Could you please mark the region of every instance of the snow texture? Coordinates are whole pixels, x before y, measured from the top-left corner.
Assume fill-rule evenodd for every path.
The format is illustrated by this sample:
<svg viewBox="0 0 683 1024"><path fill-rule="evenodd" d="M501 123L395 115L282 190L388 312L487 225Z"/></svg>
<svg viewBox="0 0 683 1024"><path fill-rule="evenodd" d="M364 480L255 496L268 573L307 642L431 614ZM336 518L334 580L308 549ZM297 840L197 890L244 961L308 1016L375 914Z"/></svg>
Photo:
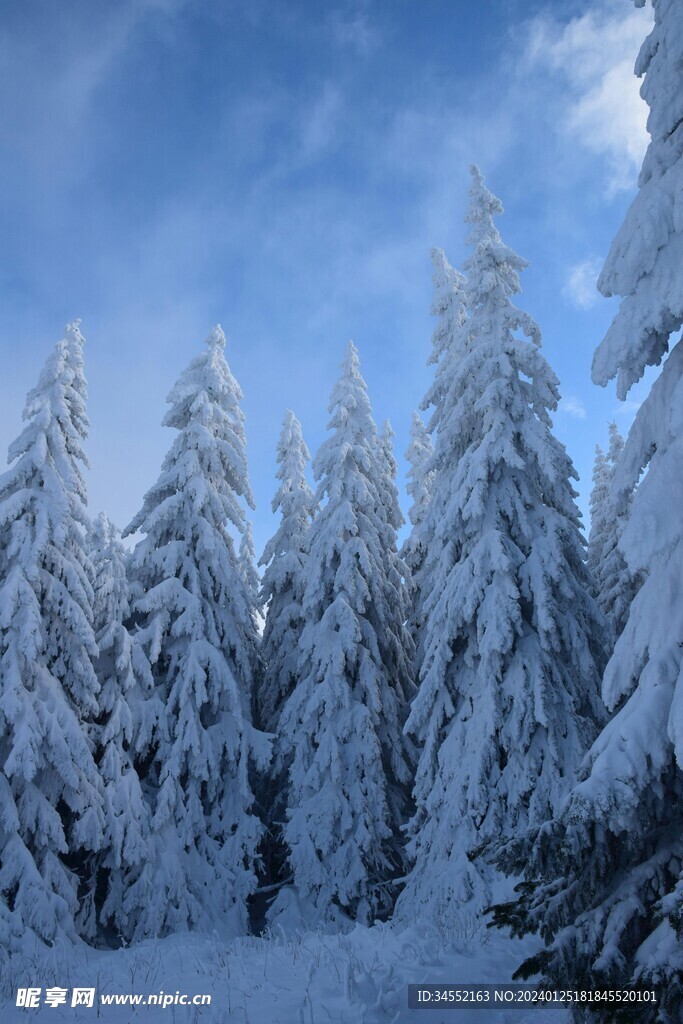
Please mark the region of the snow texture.
<svg viewBox="0 0 683 1024"><path fill-rule="evenodd" d="M44 1007L31 1011L15 1006L16 987L34 985L38 977L45 986L93 986L98 996L131 993L141 995L210 994L212 1002L207 1006L110 1005L99 1010L107 1024L186 1022L213 1024L236 1021L246 1024L311 1024L319 1019L337 1024L412 1024L423 1016L434 1024L568 1024L568 1014L565 1010L512 1009L442 1011L431 1009L425 1014L408 1009L407 984L469 982L506 983L520 958L532 952L532 945L494 935L484 948L473 950L467 935L442 934L426 926L414 926L402 932L384 924L368 928L356 925L348 934L325 935L317 931L304 935L244 937L227 942L199 935L178 936L117 951L90 951L86 963L78 952L60 948L44 958L16 959L9 970L0 970L0 1011L5 1024L19 1024L28 1018L41 1024L52 1021L87 1022L96 1019L99 1008Z"/></svg>

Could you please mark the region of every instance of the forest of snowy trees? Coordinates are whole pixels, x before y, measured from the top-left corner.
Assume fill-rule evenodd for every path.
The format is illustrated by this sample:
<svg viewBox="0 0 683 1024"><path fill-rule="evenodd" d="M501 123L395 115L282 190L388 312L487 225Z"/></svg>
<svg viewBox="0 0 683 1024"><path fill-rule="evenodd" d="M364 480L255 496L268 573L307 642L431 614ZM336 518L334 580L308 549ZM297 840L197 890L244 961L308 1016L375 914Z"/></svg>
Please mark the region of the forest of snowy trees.
<svg viewBox="0 0 683 1024"><path fill-rule="evenodd" d="M286 411L277 448L276 531L258 561L254 550L243 394L228 365L224 332L217 326L173 386L163 422L174 434L159 473L123 536L104 514L90 518L86 490L87 391L80 323L69 323L26 401L23 428L9 450L9 468L0 478L0 944L8 951L66 943L118 946L190 931L234 936L271 929L345 929L355 922L463 921L474 938L493 926L542 937L544 947L519 970L558 988L658 987L661 1002L632 1019L670 1024L683 1014L683 376L683 132L683 23L674 0L655 0L655 24L638 57L651 139L634 200L600 275L599 289L623 301L593 360L594 383L616 382L622 400L648 367L661 367L625 441L611 423L608 450L596 449L588 541L583 538L572 460L552 431L560 383L542 353L540 327L515 301L527 263L500 238L501 203L472 167L467 218L468 256L459 271L433 249L433 382L411 424L408 526L404 542L391 425L376 425L357 349L349 342L329 399L329 433L312 460L295 413ZM591 1019L612 1020L610 1007L593 1009Z"/></svg>

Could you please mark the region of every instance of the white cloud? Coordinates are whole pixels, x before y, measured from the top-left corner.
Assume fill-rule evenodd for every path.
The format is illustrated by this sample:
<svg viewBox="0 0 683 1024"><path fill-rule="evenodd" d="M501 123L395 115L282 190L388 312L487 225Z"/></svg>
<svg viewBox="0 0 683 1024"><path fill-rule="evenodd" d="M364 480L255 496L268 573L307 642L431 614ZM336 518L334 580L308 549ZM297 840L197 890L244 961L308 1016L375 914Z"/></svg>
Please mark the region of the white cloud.
<svg viewBox="0 0 683 1024"><path fill-rule="evenodd" d="M568 110L560 127L589 150L608 159L610 169L607 192L611 193L630 188L635 181L648 141L646 126L647 108L639 93L640 84L633 72L636 55L653 19L649 7L626 11L622 0L604 0L586 13L563 24L545 15L532 20L526 55L528 64L557 76L569 87L567 92Z"/></svg>
<svg viewBox="0 0 683 1024"><path fill-rule="evenodd" d="M590 257L572 266L569 270L566 282L563 288L563 294L568 301L582 310L587 310L594 306L601 298L596 286L596 281L602 267L602 260L596 257Z"/></svg>
<svg viewBox="0 0 683 1024"><path fill-rule="evenodd" d="M585 419L587 415L587 411L581 399L576 396L571 395L561 399L558 408L558 412L578 419Z"/></svg>

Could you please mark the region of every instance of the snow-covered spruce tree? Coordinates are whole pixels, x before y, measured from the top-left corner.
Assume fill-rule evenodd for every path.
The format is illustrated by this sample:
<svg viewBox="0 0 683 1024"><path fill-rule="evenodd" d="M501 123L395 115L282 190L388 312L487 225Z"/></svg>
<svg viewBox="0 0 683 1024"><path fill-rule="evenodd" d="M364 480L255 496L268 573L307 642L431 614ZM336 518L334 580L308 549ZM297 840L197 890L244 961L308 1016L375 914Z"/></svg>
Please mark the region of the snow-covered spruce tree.
<svg viewBox="0 0 683 1024"><path fill-rule="evenodd" d="M384 646L383 662L391 673L395 690L406 707L415 695L415 687L412 665L414 650L414 644L407 626L409 611L408 591L410 584L410 570L398 551L397 531L405 523L400 507L397 480L398 471L393 446L394 432L387 419L381 429L378 440L377 454L379 469L377 481L380 494L379 512L384 520L384 536L385 584L387 596L387 605L391 616L380 639L380 644Z"/></svg>
<svg viewBox="0 0 683 1024"><path fill-rule="evenodd" d="M678 2L654 0L655 23L637 58L636 74L646 76L640 92L650 106L648 128L651 138L639 179L640 189L613 244L598 283L602 293L623 295L620 308L595 355L592 374L599 385L616 376L618 395L623 399L648 365L664 364L631 428L612 488L618 511L624 509L645 467L619 544L630 570L644 577L604 675L603 694L608 707L620 708L591 748L582 777L552 822L530 837L521 837L507 858L514 870L526 862L528 883L516 905L499 910L499 920L512 921L518 931L539 930L550 947L525 967L565 986L619 988L628 983L661 984L658 1006L638 1005L637 1022L679 1022L683 1014L683 665L683 422L683 341L671 339L683 324L683 224L679 213L683 187L683 20ZM595 1008L595 1019L612 1019L608 1012Z"/></svg>
<svg viewBox="0 0 683 1024"><path fill-rule="evenodd" d="M292 692L297 678L298 645L303 624L302 605L305 571L307 538L315 507L314 496L306 478L306 468L311 456L303 438L299 421L291 411L286 411L277 448L277 478L280 482L272 503L273 513L280 511L280 525L266 546L259 563L265 567L261 584L261 607L266 611L262 645L262 656L265 667L256 701L258 723L267 731L275 731L282 704Z"/></svg>
<svg viewBox="0 0 683 1024"><path fill-rule="evenodd" d="M248 774L251 759L264 768L268 752L264 737L251 725L250 706L256 647L250 600L228 526L242 533L246 521L241 499L252 502L248 480L241 392L224 358L225 336L217 326L207 340L207 350L191 362L168 395L170 407L163 424L178 430L157 482L145 496L143 506L125 532L145 534L131 556L131 602L137 637L150 661L157 696L165 708L164 730L143 752L144 788L153 795L151 854L140 881L155 893L137 924L136 936L159 935L194 928L237 934L247 931L247 898L255 887L254 863L262 828L252 809L253 797Z"/></svg>
<svg viewBox="0 0 683 1024"><path fill-rule="evenodd" d="M266 546L260 562L265 567L261 584L260 604L261 614L265 614L262 642L263 670L258 679L255 703L255 719L261 728L275 734L273 757L269 773L261 778L257 794L267 826L261 850L261 876L267 883L282 882L286 866L286 849L282 835L285 813L287 772L291 755L291 738L279 731L278 724L281 708L296 684L300 637L303 626L302 606L308 533L314 513L314 496L305 476L310 454L302 436L301 424L289 409L285 415L277 447L277 477L280 482L272 502L273 513L280 512L280 524Z"/></svg>
<svg viewBox="0 0 683 1024"><path fill-rule="evenodd" d="M398 469L394 452L394 439L395 435L390 422L387 418L383 423L378 436L378 455L382 473L378 480L382 505L387 522L395 534L403 525L405 521L400 508L397 481Z"/></svg>
<svg viewBox="0 0 683 1024"><path fill-rule="evenodd" d="M410 442L405 454L409 465L407 491L412 500L408 515L412 528L411 532L404 544L401 554L413 577L419 573L425 558L425 543L421 533L421 528L426 519L431 497L434 474L430 467L433 450L432 440L419 413L413 410L410 433Z"/></svg>
<svg viewBox="0 0 683 1024"><path fill-rule="evenodd" d="M256 566L256 558L253 534L253 528L251 522L247 521L240 539L238 555L239 568L247 590L251 605L255 610L259 599L260 582Z"/></svg>
<svg viewBox="0 0 683 1024"><path fill-rule="evenodd" d="M433 453L431 437L443 433L442 422L449 412L447 402L450 381L457 367L458 354L466 338L465 281L463 275L450 265L442 248L432 248L431 253L434 293L430 311L436 320L428 364L435 367L433 381L421 405L422 410L432 409L422 443L431 448L422 472L430 491L425 496L425 505L431 506L434 488L432 482L437 474L450 472L451 460L450 454L443 444ZM406 545L419 544L423 554L419 567L411 571L409 624L416 651L415 660L418 673L423 660L424 618L424 596L430 588L427 575L442 560L436 545L440 542L429 530L431 524L441 517L434 508L430 519L426 515L419 526L413 531ZM436 500L443 500L444 494L436 491ZM426 554L428 550L432 555L427 565Z"/></svg>
<svg viewBox="0 0 683 1024"><path fill-rule="evenodd" d="M425 532L425 524L431 497L434 475L430 467L433 450L431 438L418 411L413 411L409 445L405 455L409 465L407 489L412 501L408 514L412 529L401 548L401 556L407 567L409 574L409 628L414 642L417 647L422 624L420 604L422 587L421 572L426 557L427 539Z"/></svg>
<svg viewBox="0 0 683 1024"><path fill-rule="evenodd" d="M547 817L570 782L577 763L596 734L596 720L601 720L599 689L601 659L599 615L590 594L572 480L576 475L565 449L552 434L549 413L558 403L557 379L540 353L540 328L510 300L520 290L518 274L527 264L503 243L492 218L503 210L474 167L468 221L473 252L464 264L469 322L460 325L451 371L439 401L433 465L437 467L427 527L424 657L419 690L406 727L422 748L415 783L416 812L409 826L409 851L415 862L397 907L400 919L428 913L447 926L459 917L474 920L489 899L492 869L475 852L507 833Z"/></svg>
<svg viewBox="0 0 683 1024"><path fill-rule="evenodd" d="M388 791L391 820L404 823L412 812L411 790L417 756L411 741L403 732L409 706L415 695L415 644L409 629L411 576L410 571L398 551L398 530L405 522L400 506L397 482L398 470L393 447L394 431L387 419L379 432L377 451L379 471L377 479L380 499L379 512L384 522L382 543L385 602L387 617L378 636L381 657L397 699L386 706L380 725L379 735L387 776L391 781ZM402 842L396 852L404 859ZM396 749L396 738L402 735L402 743Z"/></svg>
<svg viewBox="0 0 683 1024"><path fill-rule="evenodd" d="M91 728L97 762L104 786L106 829L106 840L99 855L94 859L99 870L93 872L93 897L95 885L102 889L104 896L98 919L111 927L128 943L135 936L141 915L156 895L149 888L149 877L142 871L149 855L150 814L134 764L135 741L145 742L163 713L163 708L157 703L150 723L150 698L152 682L149 664L140 644L132 637L125 625L130 615L128 582L126 572L126 552L115 527L102 512L90 526L88 539L95 572L93 618L99 653L95 666L100 686L97 721Z"/></svg>
<svg viewBox="0 0 683 1024"><path fill-rule="evenodd" d="M434 365L434 379L421 404L423 410L432 409L427 428L429 435L443 434L443 422L450 414L448 399L452 378L457 369L459 355L466 342L468 326L466 307L466 281L463 275L450 265L443 250L434 247L431 251L434 293L430 311L436 319L428 365ZM434 475L448 464L448 452L439 450L434 455L427 467Z"/></svg>
<svg viewBox="0 0 683 1024"><path fill-rule="evenodd" d="M244 582L249 602L250 615L254 633L258 640L262 629L263 621L260 611L260 580L256 564L256 554L253 535L253 528L250 521L246 520L244 528L240 538L238 550L238 565L240 573ZM261 659L258 655L255 660L252 683L252 704L255 697L263 671L263 664Z"/></svg>
<svg viewBox="0 0 683 1024"><path fill-rule="evenodd" d="M642 582L640 574L629 569L619 544L620 539L629 519L634 492L634 488L627 494L621 493L618 499L619 507L615 507L612 489L624 451L624 440L613 421L609 426L610 443L607 454L610 488L606 536L601 552L601 559L597 570L598 594L598 605L612 626L616 636L620 635L626 624L632 602Z"/></svg>
<svg viewBox="0 0 683 1024"><path fill-rule="evenodd" d="M597 601L599 594L597 578L603 551L609 531L609 521L610 509L609 496L611 479L610 466L607 456L600 444L596 444L592 478L593 486L591 491L589 504L590 516L590 529L586 554L586 561L592 577L592 588Z"/></svg>
<svg viewBox="0 0 683 1024"><path fill-rule="evenodd" d="M92 852L100 849L104 831L101 784L83 724L97 713L97 681L92 662L98 654L92 624L92 569L85 549L86 490L81 467L87 464L82 445L88 431L82 356L83 339L77 322L69 324L42 371L37 386L28 394L24 412L25 428L9 449L10 469L0 477L0 942L5 950L32 937L49 944L76 937L75 919L79 910L79 875Z"/></svg>
<svg viewBox="0 0 683 1024"><path fill-rule="evenodd" d="M383 471L376 430L355 347L350 343L330 404L332 434L322 445L313 462L318 488L315 500L323 504L310 529L306 566L298 681L279 718L279 732L292 743L284 836L289 849L289 863L301 913L310 922L327 922L348 917L367 921L390 903L390 888L383 884L401 867L400 824L392 812L400 802L391 791L407 775L407 747L402 736L402 694L395 689L394 668L383 660L394 641L385 635L393 623L394 588L386 579L387 517L379 481ZM274 920L290 895L283 892L270 912Z"/></svg>

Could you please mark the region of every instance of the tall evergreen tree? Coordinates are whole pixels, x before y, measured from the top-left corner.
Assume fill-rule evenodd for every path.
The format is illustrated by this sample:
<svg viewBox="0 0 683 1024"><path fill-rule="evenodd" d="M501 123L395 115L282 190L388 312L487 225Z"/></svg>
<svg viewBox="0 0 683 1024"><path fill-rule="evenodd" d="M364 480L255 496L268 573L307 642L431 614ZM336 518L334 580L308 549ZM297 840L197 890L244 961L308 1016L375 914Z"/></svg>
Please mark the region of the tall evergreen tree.
<svg viewBox="0 0 683 1024"><path fill-rule="evenodd" d="M433 466L438 467L428 516L424 651L420 687L406 727L422 748L415 784L416 812L409 826L410 852L416 861L398 903L400 917L428 911L446 924L456 913L477 915L490 896L490 870L475 852L503 835L547 816L569 783L577 763L593 738L599 718L600 622L590 594L572 480L576 475L565 449L552 434L549 412L558 406L557 379L540 353L540 330L533 320L514 306L510 298L520 290L518 274L527 264L503 243L492 219L503 210L474 167L468 217L472 253L465 263L468 322L459 317L452 332L450 368L436 394L438 403Z"/></svg>
<svg viewBox="0 0 683 1024"><path fill-rule="evenodd" d="M103 512L91 524L88 540L95 573L93 615L99 654L95 665L100 686L97 721L92 728L97 762L104 785L106 828L106 839L101 852L94 862L98 869L92 876L92 904L94 909L96 887L103 884L104 897L99 920L110 925L128 943L135 938L139 919L155 894L148 886L149 880L143 869L149 855L150 816L134 763L136 741L146 742L146 733L155 728L164 711L157 702L150 722L150 696L152 682L149 664L140 644L134 640L125 625L130 616L129 587L126 572L126 553L116 528Z"/></svg>
<svg viewBox="0 0 683 1024"><path fill-rule="evenodd" d="M590 496L589 506L590 514L590 529L587 548L586 561L592 576L594 595L597 601L599 593L597 578L602 558L602 554L609 532L609 517L610 513L609 498L611 479L610 466L608 458L602 447L596 443L592 480L593 484Z"/></svg>
<svg viewBox="0 0 683 1024"><path fill-rule="evenodd" d="M421 405L422 410L431 410L425 435L431 451L424 472L432 482L438 475L450 472L451 455L443 444L432 451L432 436L446 435L445 425L450 413L447 401L450 383L458 364L458 355L465 342L467 327L465 284L465 277L450 265L443 250L434 247L431 251L434 292L430 312L436 319L428 365L434 365L434 378ZM434 507L431 517L425 517L415 535L416 542L419 534L421 547L425 554L411 578L411 606L410 627L416 650L415 657L418 675L424 658L424 599L431 586L428 577L432 567L440 563L436 546L442 542L432 532L431 525L441 517ZM430 484L429 506L434 499L442 500L444 495ZM428 565L425 553L429 550L432 556Z"/></svg>
<svg viewBox="0 0 683 1024"><path fill-rule="evenodd" d="M409 464L407 491L412 500L408 515L412 530L403 547L402 555L414 577L419 573L425 558L425 542L420 530L427 517L434 479L434 473L430 465L433 453L433 447L431 438L418 411L413 411L411 423L410 440L405 456Z"/></svg>
<svg viewBox="0 0 683 1024"><path fill-rule="evenodd" d="M430 435L435 436L446 433L446 424L452 412L448 401L452 378L457 371L459 356L467 342L468 322L466 308L466 281L464 276L450 265L443 250L435 247L431 251L434 293L430 311L437 320L432 337L432 350L427 364L435 367L433 381L420 407L424 410L432 409L427 427ZM449 452L441 446L430 462L431 471L436 475L449 468Z"/></svg>
<svg viewBox="0 0 683 1024"><path fill-rule="evenodd" d="M331 435L322 445L312 464L318 485L316 500L323 506L310 527L297 684L282 711L278 730L292 742L285 833L295 890L309 920L328 921L341 915L367 921L387 904L387 887L380 885L400 866L400 823L391 816L397 802L391 791L407 772L407 751L401 735L402 701L383 655L388 643L386 632L393 621L384 549L387 533L387 516L379 482L383 469L376 430L355 347L349 344L341 375L331 394Z"/></svg>
<svg viewBox="0 0 683 1024"><path fill-rule="evenodd" d="M378 436L378 454L383 473L378 480L385 517L391 529L396 532L403 526L405 521L400 506L397 483L398 469L394 451L394 439L395 435L390 422L387 418L383 423Z"/></svg>
<svg viewBox="0 0 683 1024"><path fill-rule="evenodd" d="M431 467L433 448L431 438L418 412L414 411L412 417L409 446L405 454L410 466L407 489L412 501L408 514L411 525L411 532L405 541L401 550L401 556L405 562L409 572L409 628L414 642L417 647L422 628L421 600L422 588L422 570L426 557L428 544L425 528L434 480L434 473Z"/></svg>
<svg viewBox="0 0 683 1024"><path fill-rule="evenodd" d="M238 552L238 562L240 571L245 584L250 603L255 612L259 598L260 582L256 566L256 559L252 524L247 520L240 540Z"/></svg>
<svg viewBox="0 0 683 1024"><path fill-rule="evenodd" d="M387 609L390 616L379 639L383 649L383 661L391 675L394 689L402 706L406 708L416 692L412 668L414 645L407 626L409 612L408 589L410 582L410 572L398 550L398 530L405 523L400 506L397 482L398 471L393 446L393 430L388 420L383 425L379 434L377 450L378 468L377 484L380 498L379 513L384 522L383 537L384 572ZM402 781L408 782L407 775ZM399 771L401 762L396 766Z"/></svg>
<svg viewBox="0 0 683 1024"><path fill-rule="evenodd" d="M683 191L683 20L676 0L653 0L655 23L637 58L636 75L646 75L640 92L650 107L648 128L651 138L640 175L639 190L614 241L598 284L604 295L623 295L621 306L594 357L593 380L603 385L616 376L618 396L623 399L648 365L664 364L632 426L612 489L618 512L625 508L644 468L620 544L630 570L645 577L604 675L603 692L607 705L620 708L591 748L581 780L552 821L534 835L521 837L509 859L514 870L525 863L528 882L517 904L498 914L521 931L540 930L550 948L524 966L558 983L593 988L620 988L631 983L661 984L661 997L656 1006L638 1005L637 1021L670 1024L683 1014L683 648L683 540L680 510L683 506L683 341L672 339L683 323L683 228L680 217L680 197ZM594 1007L596 1019L611 1019L607 1009Z"/></svg>
<svg viewBox="0 0 683 1024"><path fill-rule="evenodd" d="M311 457L302 435L300 422L289 409L285 415L277 449L277 477L280 482L272 503L273 513L280 511L280 525L266 546L259 564L265 566L261 586L261 607L266 611L262 650L265 669L256 702L258 721L264 729L274 732L282 705L292 691L297 679L298 646L303 625L302 606L305 572L307 538L315 507L314 496L306 478L306 468Z"/></svg>
<svg viewBox="0 0 683 1024"><path fill-rule="evenodd" d="M254 867L261 826L253 811L253 796L249 779L250 761L263 765L267 759L265 740L251 725L250 707L256 645L250 600L228 526L242 533L246 525L242 499L252 502L247 470L243 414L239 406L241 391L224 359L225 334L216 326L207 340L207 350L192 361L169 394L170 408L163 423L178 431L158 478L126 532L143 532L131 559L131 602L137 637L149 659L158 697L165 709L165 730L144 752L145 786L154 793L151 855L143 874L155 894L138 926L138 934L161 935L190 928L218 928L233 934L247 931L246 900L256 886Z"/></svg>
<svg viewBox="0 0 683 1024"><path fill-rule="evenodd" d="M306 468L311 457L302 435L301 424L289 409L285 415L277 447L277 477L280 482L271 505L274 513L280 512L279 527L266 546L260 562L265 567L261 584L260 607L265 616L262 645L263 671L258 680L255 707L256 720L262 728L275 734L272 763L268 775L262 778L258 796L268 825L262 847L262 878L268 883L281 883L286 869L287 853L282 834L287 790L286 780L291 758L291 737L278 728L281 709L296 685L299 646L303 623L302 603L304 586L308 535L315 508L314 496L306 478Z"/></svg>
<svg viewBox="0 0 683 1024"><path fill-rule="evenodd" d="M101 848L104 830L101 784L83 724L97 714L97 681L92 662L98 654L92 623L92 570L85 547L86 489L81 467L88 464L82 446L88 432L81 335L78 322L70 323L25 402L25 427L9 450L10 468L0 479L0 940L6 949L30 935L48 944L77 936L74 921L79 909L79 874L90 853Z"/></svg>
<svg viewBox="0 0 683 1024"><path fill-rule="evenodd" d="M619 541L629 518L632 494L623 501L621 509L617 511L612 494L612 488L624 448L624 441L614 422L609 425L610 444L607 454L597 445L593 478L594 484L590 499L591 527L587 552L587 562L593 578L594 595L615 639L621 634L627 620L631 604L640 584L640 578L629 570L619 546Z"/></svg>
<svg viewBox="0 0 683 1024"><path fill-rule="evenodd" d="M415 645L408 626L410 610L409 595L411 584L410 571L398 551L398 530L405 522L400 506L397 482L398 470L393 447L394 434L390 422L386 419L379 434L377 452L379 471L377 481L380 494L380 514L384 522L382 550L384 565L385 604L388 616L378 636L383 664L389 675L397 700L386 707L379 735L387 778L393 781L388 790L392 820L405 822L409 812L410 794L416 758L415 751L407 736L403 736L397 757L394 753L397 735L402 732L409 706L416 693L414 665Z"/></svg>
<svg viewBox="0 0 683 1024"><path fill-rule="evenodd" d="M250 618L255 638L259 640L263 622L260 612L259 602L260 596L260 581L256 563L256 555L253 534L253 528L251 522L247 519L238 545L238 565L240 573L244 582L249 603ZM252 678L252 705L263 674L263 664L258 652L255 657ZM257 643L257 651L260 650L260 643Z"/></svg>

